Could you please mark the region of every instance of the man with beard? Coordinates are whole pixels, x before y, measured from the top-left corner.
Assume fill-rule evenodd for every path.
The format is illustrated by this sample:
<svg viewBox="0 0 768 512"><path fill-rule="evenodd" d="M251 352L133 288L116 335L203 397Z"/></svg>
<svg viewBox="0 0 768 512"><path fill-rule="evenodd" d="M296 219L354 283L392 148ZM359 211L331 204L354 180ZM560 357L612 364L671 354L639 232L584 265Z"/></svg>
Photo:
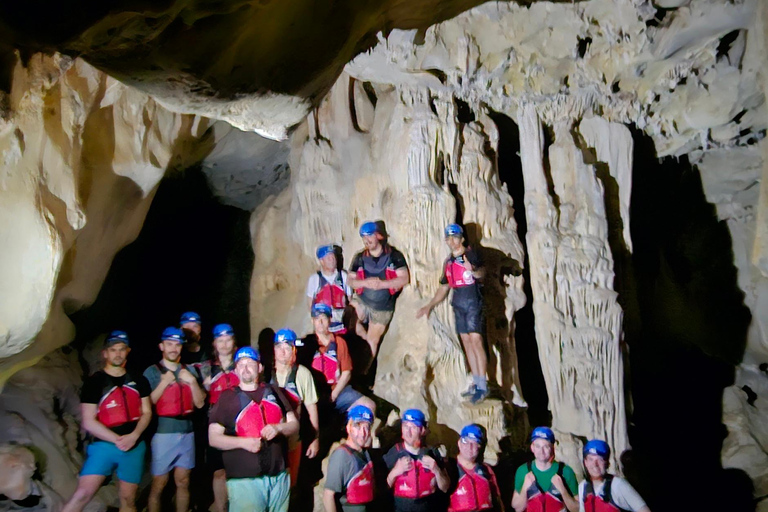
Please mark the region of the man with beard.
<svg viewBox="0 0 768 512"><path fill-rule="evenodd" d="M451 477L452 487L448 512L472 512L487 511L503 512L504 508L495 475L491 467L483 462L481 455L484 446L484 435L482 429L477 425L471 424L464 427L461 431L458 446L459 452L456 460L450 460L448 471Z"/></svg>
<svg viewBox="0 0 768 512"><path fill-rule="evenodd" d="M336 512L340 509L344 512L366 512L368 504L373 501L375 493L375 483L373 463L369 454L365 447L371 442L371 427L374 416L373 412L362 404L349 409L346 428L347 432L347 439L331 455L328 463L323 500L324 507L326 512Z"/></svg>
<svg viewBox="0 0 768 512"><path fill-rule="evenodd" d="M450 488L450 479L444 468L443 458L436 449L427 447L425 443L427 428L425 415L419 409L410 409L405 411L401 419L402 442L395 444L384 457L384 461L390 471L387 477L387 485L393 489L395 512L432 512L446 509L444 495Z"/></svg>
<svg viewBox="0 0 768 512"><path fill-rule="evenodd" d="M606 442L601 440L591 440L585 444L583 451L583 460L588 478L579 485L579 512L650 512L649 508L634 488L623 478L608 474L610 448Z"/></svg>
<svg viewBox="0 0 768 512"><path fill-rule="evenodd" d="M316 253L321 269L310 277L307 284L306 295L310 311L315 304L322 303L332 308L332 315L330 328L331 332L342 334L346 333L346 328L344 324L344 314L351 291L347 283L348 273L344 270L339 270L334 245L324 245L317 248Z"/></svg>
<svg viewBox="0 0 768 512"><path fill-rule="evenodd" d="M355 291L355 297L350 301L357 313L356 333L368 342L371 352L371 364L375 360L380 342L393 317L397 295L410 281L408 266L402 253L388 244L385 234L377 222L366 222L361 227L359 232L365 246L364 250L356 254L352 261L348 283Z"/></svg>
<svg viewBox="0 0 768 512"><path fill-rule="evenodd" d="M105 360L105 367L85 380L81 393L82 426L92 438L87 448L87 457L81 472L76 491L64 507L63 512L76 512L84 509L106 478L116 471L120 501L120 512L132 512L136 510L135 503L137 489L142 477L146 446L141 436L151 420L150 386L143 376L133 377L124 368L130 350L128 335L123 331L112 331L105 340L102 355Z"/></svg>
<svg viewBox="0 0 768 512"><path fill-rule="evenodd" d="M211 446L222 450L227 479L230 512L286 512L289 504L290 480L286 467L287 438L298 432L299 424L290 404L281 391L271 385L259 382L259 377L263 369L258 352L249 346L239 349L235 356L235 370L240 381L239 386L225 391L211 411L209 429L209 439Z"/></svg>
<svg viewBox="0 0 768 512"><path fill-rule="evenodd" d="M151 442L152 453L151 470L153 476L148 503L148 512L161 512L161 496L169 478L169 473L173 470L176 487L176 512L186 512L189 508L189 484L190 472L195 466L195 442L191 416L195 409L203 408L205 401L205 393L198 381L199 377L194 369L185 365L180 362L182 349L185 339L183 332L176 327L168 327L163 332L159 346L163 356L160 362L147 368L144 373L152 390L150 397L158 417L157 430Z"/></svg>
<svg viewBox="0 0 768 512"><path fill-rule="evenodd" d="M201 338L202 331L201 318L197 313L189 311L182 314L179 323L179 327L184 333L186 341L182 353L181 362L189 366L193 366L198 373L201 374L201 368L208 359L208 355L202 347Z"/></svg>

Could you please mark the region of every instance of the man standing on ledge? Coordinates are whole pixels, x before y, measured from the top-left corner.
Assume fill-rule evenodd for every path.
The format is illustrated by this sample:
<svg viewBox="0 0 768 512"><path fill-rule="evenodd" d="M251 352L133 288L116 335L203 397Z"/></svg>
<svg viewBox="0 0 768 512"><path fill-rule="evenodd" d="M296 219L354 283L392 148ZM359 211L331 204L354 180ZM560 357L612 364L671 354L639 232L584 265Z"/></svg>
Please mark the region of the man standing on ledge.
<svg viewBox="0 0 768 512"><path fill-rule="evenodd" d="M240 382L239 386L223 392L210 414L209 439L210 445L223 451L223 458L227 479L230 512L287 512L290 492L290 478L286 468L287 438L298 432L299 424L290 404L281 391L271 385L259 382L259 377L263 369L258 352L251 347L242 347L235 355L235 369Z"/></svg>
<svg viewBox="0 0 768 512"><path fill-rule="evenodd" d="M120 502L120 512L135 512L135 502L138 485L142 478L146 446L141 436L151 420L150 387L143 375L135 379L125 371L125 364L130 351L128 335L122 331L112 331L105 340L102 355L105 360L104 369L93 374L84 381L81 396L82 426L93 439L87 447L87 457L81 472L76 491L64 507L62 512L79 512L88 504L106 478L116 470Z"/></svg>
<svg viewBox="0 0 768 512"><path fill-rule="evenodd" d="M579 506L577 500L573 497L578 495L578 484L573 470L564 463L555 461L555 452L554 448L555 438L553 431L546 427L536 427L533 431L531 437L531 450L534 455L534 461L521 465L515 473L515 489L512 501L512 505L516 512L526 511L530 512L578 512Z"/></svg>
<svg viewBox="0 0 768 512"><path fill-rule="evenodd" d="M337 269L337 259L334 245L324 245L317 248L316 254L321 269L311 276L308 281L306 291L308 306L311 312L313 306L319 303L324 304L332 308L332 316L329 330L333 333L345 334L344 313L349 301L348 297L352 294L347 282L348 275L346 271Z"/></svg>
<svg viewBox="0 0 768 512"><path fill-rule="evenodd" d="M581 482L579 486L579 512L650 512L649 508L634 488L625 479L607 473L609 465L610 449L607 443L601 440L590 440L583 448L583 460L587 475L587 480Z"/></svg>
<svg viewBox="0 0 768 512"><path fill-rule="evenodd" d="M469 398L473 404L479 403L486 398L488 394L486 373L487 369L487 360L482 333L484 321L483 308L483 299L478 281L484 274L480 257L470 248L464 246L463 229L457 224L449 224L445 229L445 239L451 253L444 263L439 287L435 295L427 305L419 309L416 315L417 319L429 314L435 306L444 300L453 288L453 295L451 303L454 311L456 328L463 345L472 376L473 383L462 396Z"/></svg>
<svg viewBox="0 0 768 512"><path fill-rule="evenodd" d="M193 410L202 408L205 403L205 393L198 381L198 376L193 368L180 363L182 349L185 339L183 332L176 327L168 327L163 331L162 340L159 345L163 358L160 362L147 368L144 373L152 389L150 397L158 417L157 431L151 442L152 455L151 470L153 476L148 503L148 512L160 512L162 492L168 482L169 474L172 470L176 487L176 512L187 512L189 508L189 486L190 472L195 466L195 445L192 418Z"/></svg>
<svg viewBox="0 0 768 512"><path fill-rule="evenodd" d="M397 295L410 281L408 266L402 253L388 244L385 234L377 222L366 222L359 229L365 248L353 258L348 279L349 286L355 290L355 297L350 301L357 313L356 333L368 342L371 350L371 363L375 360L380 342L392 319Z"/></svg>

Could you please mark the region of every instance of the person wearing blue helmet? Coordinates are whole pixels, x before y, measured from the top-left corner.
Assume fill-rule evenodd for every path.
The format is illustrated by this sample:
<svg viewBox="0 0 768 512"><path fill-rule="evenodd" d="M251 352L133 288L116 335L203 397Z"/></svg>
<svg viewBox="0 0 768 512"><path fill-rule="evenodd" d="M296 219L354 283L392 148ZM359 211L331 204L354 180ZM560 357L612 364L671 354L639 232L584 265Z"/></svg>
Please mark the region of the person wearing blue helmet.
<svg viewBox="0 0 768 512"><path fill-rule="evenodd" d="M435 306L440 303L453 291L451 303L454 313L456 328L462 342L472 377L472 383L467 391L463 392L462 396L469 399L474 405L482 401L488 396L487 377L487 358L483 337L484 325L483 302L480 281L484 274L483 264L478 254L469 247L465 247L464 229L457 224L449 224L445 229L445 240L450 252L443 265L440 286L429 303L418 310L416 314L416 319L429 315Z"/></svg>
<svg viewBox="0 0 768 512"><path fill-rule="evenodd" d="M371 352L371 364L375 360L381 340L392 319L398 294L410 281L409 271L405 258L400 251L388 244L383 227L383 222L366 222L359 229L365 248L354 256L350 268L349 285L356 292L351 302L357 314L356 333L369 344Z"/></svg>
<svg viewBox="0 0 768 512"><path fill-rule="evenodd" d="M578 512L579 506L577 499L578 491L578 484L575 474L571 468L562 462L555 461L555 434L549 427L540 426L535 428L531 435L531 450L534 455L534 460L520 466L515 473L515 489L512 501L512 505L516 512L521 512L525 510L529 512Z"/></svg>
<svg viewBox="0 0 768 512"><path fill-rule="evenodd" d="M152 480L148 502L148 512L160 512L162 492L168 482L170 473L173 472L176 488L176 512L184 512L188 510L190 501L189 488L190 475L196 464L195 459L196 450L192 416L195 410L204 407L206 394L200 382L200 376L194 368L181 363L182 347L186 340L184 333L180 328L168 327L163 331L159 345L163 357L160 362L147 368L144 373L152 389L150 397L158 417L157 430L151 441L152 460L151 465Z"/></svg>
<svg viewBox="0 0 768 512"><path fill-rule="evenodd" d="M324 245L317 248L316 255L321 269L310 277L307 284L306 293L307 300L310 311L313 305L321 303L331 307L333 311L330 327L331 332L342 334L346 333L346 328L344 322L344 314L352 292L347 283L348 275L345 270L339 269L334 245Z"/></svg>
<svg viewBox="0 0 768 512"><path fill-rule="evenodd" d="M620 477L612 475L607 472L610 464L610 446L604 441L595 439L587 442L583 450L583 461L587 479L579 484L579 512L650 512L649 508L641 497L628 481Z"/></svg>
<svg viewBox="0 0 768 512"><path fill-rule="evenodd" d="M203 349L201 340L202 330L201 316L195 312L189 311L182 314L179 321L179 327L184 333L186 340L183 347L181 362L186 365L192 366L202 375L203 371L202 367L205 365L209 358L207 352Z"/></svg>
<svg viewBox="0 0 768 512"><path fill-rule="evenodd" d="M106 478L115 472L117 476L121 511L135 510L136 493L143 474L144 458L146 446L141 437L151 418L150 386L145 378L139 375L135 378L124 368L130 351L128 334L123 331L112 331L105 340L102 353L105 363L104 368L85 379L81 392L82 426L90 438L86 459L80 474L75 492L62 509L66 512L80 512L89 503Z"/></svg>
<svg viewBox="0 0 768 512"><path fill-rule="evenodd" d="M504 508L496 478L492 468L482 461L482 453L485 442L485 436L482 428L474 423L462 428L458 444L458 457L450 460L448 466L448 471L451 481L449 512L471 512L488 511L503 512Z"/></svg>
<svg viewBox="0 0 768 512"><path fill-rule="evenodd" d="M375 497L375 482L374 467L370 454L366 448L371 442L371 431L374 415L373 411L363 405L358 405L348 410L346 427L347 438L330 456L326 472L326 478L323 497L323 503L326 512L365 512L373 501Z"/></svg>
<svg viewBox="0 0 768 512"><path fill-rule="evenodd" d="M426 445L427 422L424 413L418 409L407 409L401 417L401 429L402 441L391 448L383 458L388 469L387 484L394 492L394 511L399 512L428 512L445 510L445 496L450 486L450 478L445 468L445 463L439 451Z"/></svg>
<svg viewBox="0 0 768 512"><path fill-rule="evenodd" d="M281 390L271 384L260 381L263 369L258 351L249 345L238 350L234 358L239 385L223 392L218 401L211 410L209 424L210 445L221 450L226 473L230 512L249 512L256 511L287 512L290 493L290 481L285 458L288 438L298 432L299 423L290 403Z"/></svg>

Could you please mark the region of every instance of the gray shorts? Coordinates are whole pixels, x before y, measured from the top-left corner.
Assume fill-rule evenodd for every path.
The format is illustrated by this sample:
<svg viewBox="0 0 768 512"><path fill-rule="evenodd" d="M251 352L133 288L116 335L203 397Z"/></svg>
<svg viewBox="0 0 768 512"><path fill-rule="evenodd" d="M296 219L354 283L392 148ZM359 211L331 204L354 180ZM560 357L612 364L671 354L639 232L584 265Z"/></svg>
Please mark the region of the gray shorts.
<svg viewBox="0 0 768 512"><path fill-rule="evenodd" d="M393 317L394 311L378 310L373 309L367 305L358 297L354 296L350 301L357 311L359 320L363 323L370 323L388 326Z"/></svg>
<svg viewBox="0 0 768 512"><path fill-rule="evenodd" d="M152 459L151 462L151 472L153 476L159 476L167 474L175 467L179 467L192 470L195 466L195 453L194 432L189 433L157 433L153 436L151 444Z"/></svg>

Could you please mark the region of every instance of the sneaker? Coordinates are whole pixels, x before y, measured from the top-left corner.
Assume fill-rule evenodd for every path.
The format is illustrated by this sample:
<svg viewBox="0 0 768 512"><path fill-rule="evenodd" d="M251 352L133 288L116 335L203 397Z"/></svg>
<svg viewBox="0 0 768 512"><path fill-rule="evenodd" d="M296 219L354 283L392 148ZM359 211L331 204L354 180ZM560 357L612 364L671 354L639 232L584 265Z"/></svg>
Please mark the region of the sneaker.
<svg viewBox="0 0 768 512"><path fill-rule="evenodd" d="M476 393L477 389L475 384L473 382L467 390L461 393L461 397L464 398L469 398L473 397Z"/></svg>
<svg viewBox="0 0 768 512"><path fill-rule="evenodd" d="M478 404L480 403L488 396L489 392L487 389L481 389L477 388L475 394L472 396L471 401L472 404Z"/></svg>

